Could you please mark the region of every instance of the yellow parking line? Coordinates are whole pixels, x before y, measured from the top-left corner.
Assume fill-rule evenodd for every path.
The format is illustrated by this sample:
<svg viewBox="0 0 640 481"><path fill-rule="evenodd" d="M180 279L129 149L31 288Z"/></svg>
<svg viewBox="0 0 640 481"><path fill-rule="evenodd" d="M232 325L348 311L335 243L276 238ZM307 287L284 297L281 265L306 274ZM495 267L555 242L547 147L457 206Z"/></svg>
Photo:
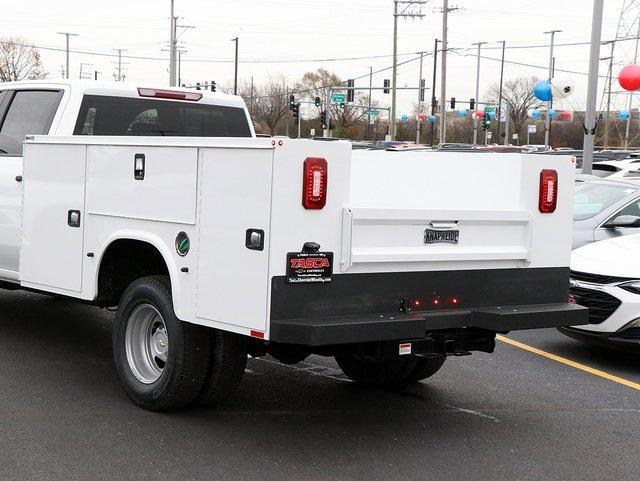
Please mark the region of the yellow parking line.
<svg viewBox="0 0 640 481"><path fill-rule="evenodd" d="M513 346L564 364L591 374L626 386L640 391L640 384L608 373L585 365L539 349L507 337L497 334L496 339Z"/></svg>

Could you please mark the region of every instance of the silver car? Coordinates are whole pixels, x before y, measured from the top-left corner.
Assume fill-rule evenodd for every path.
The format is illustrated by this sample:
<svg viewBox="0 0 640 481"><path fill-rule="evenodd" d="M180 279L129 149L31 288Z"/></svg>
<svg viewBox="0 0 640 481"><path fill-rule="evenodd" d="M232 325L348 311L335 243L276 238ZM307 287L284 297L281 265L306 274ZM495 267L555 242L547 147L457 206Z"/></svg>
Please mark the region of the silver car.
<svg viewBox="0 0 640 481"><path fill-rule="evenodd" d="M592 242L619 236L640 233L640 180L634 178L633 180L620 181L603 179L586 181L577 180L575 187L573 217L573 249Z"/></svg>

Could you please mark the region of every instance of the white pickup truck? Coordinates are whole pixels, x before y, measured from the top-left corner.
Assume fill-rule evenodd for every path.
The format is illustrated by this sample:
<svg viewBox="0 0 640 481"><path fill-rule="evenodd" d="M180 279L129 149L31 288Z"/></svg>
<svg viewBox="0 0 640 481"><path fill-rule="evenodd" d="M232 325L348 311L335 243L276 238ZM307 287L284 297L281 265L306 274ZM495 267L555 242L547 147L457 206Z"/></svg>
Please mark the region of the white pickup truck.
<svg viewBox="0 0 640 481"><path fill-rule="evenodd" d="M567 302L574 159L560 156L406 152L352 152L349 143L257 138L241 98L181 89L140 88L124 84L54 81L0 84L0 286L46 292L117 309L113 330L115 366L129 397L144 409L161 410L199 403L221 402L241 382L248 356L270 355L284 363L298 363L313 354L335 357L340 368L354 381L377 386L402 385L432 376L448 356L494 350L496 332L586 323L586 309Z"/></svg>

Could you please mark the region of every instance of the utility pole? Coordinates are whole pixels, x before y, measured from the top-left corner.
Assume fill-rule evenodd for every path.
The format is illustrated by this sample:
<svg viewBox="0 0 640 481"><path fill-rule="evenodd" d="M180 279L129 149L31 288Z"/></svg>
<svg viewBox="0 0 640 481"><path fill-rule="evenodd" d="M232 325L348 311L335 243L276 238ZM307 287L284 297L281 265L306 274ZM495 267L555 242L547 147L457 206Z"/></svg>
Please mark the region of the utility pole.
<svg viewBox="0 0 640 481"><path fill-rule="evenodd" d="M499 92L498 107L497 138L496 140L499 145L500 141L500 136L502 113L502 100L503 84L504 70L505 50L506 42L501 40L502 46L502 51L501 64L500 77ZM507 145L506 141L508 137L508 123L505 123L505 140L504 144Z"/></svg>
<svg viewBox="0 0 640 481"><path fill-rule="evenodd" d="M478 42L471 45L477 45L477 58L476 79L475 98L476 106L480 104L479 94L480 72L480 62L481 46L487 42ZM473 137L472 144L476 146L478 139L478 122L477 115L473 115Z"/></svg>
<svg viewBox="0 0 640 481"><path fill-rule="evenodd" d="M603 145L605 149L608 147L608 143L610 131L610 115L611 97L612 75L612 71L614 55L615 40L609 42L611 45L610 57L601 58L600 60L609 60L608 72L607 79L607 100L605 122L605 127Z"/></svg>
<svg viewBox="0 0 640 481"><path fill-rule="evenodd" d="M549 82L551 82L553 75L553 52L554 46L555 34L561 32L561 30L552 30L543 33L551 35L550 42L549 64L548 77ZM545 149L548 150L549 148L550 137L551 119L549 115L549 110L550 112L552 106L551 101L546 102L547 106L547 114L545 120Z"/></svg>
<svg viewBox="0 0 640 481"><path fill-rule="evenodd" d="M629 117L626 121L624 143L624 149L628 149L628 145L630 129L631 111L632 108L633 92L630 91L628 95L629 95L627 111L629 112ZM640 38L640 18L638 24L638 29L636 37L635 47L634 54L634 59L633 63L636 64L638 56L638 46Z"/></svg>
<svg viewBox="0 0 640 481"><path fill-rule="evenodd" d="M433 58L433 72L432 85L431 108L431 115L435 115L436 111L436 89L437 67L437 62L438 46L439 40L435 39L434 45ZM430 143L433 147L434 139L434 122L430 122Z"/></svg>
<svg viewBox="0 0 640 481"><path fill-rule="evenodd" d="M235 42L235 47L234 78L234 95L237 95L238 89L238 52L239 37L237 36L234 38L230 40L234 42Z"/></svg>
<svg viewBox="0 0 640 481"><path fill-rule="evenodd" d="M420 144L421 125L421 121L419 116L422 111L422 103L423 91L422 87L423 81L422 77L423 73L423 60L424 52L420 52L419 74L418 83L418 96L417 111L418 115L416 118L416 144ZM368 104L371 105L371 103Z"/></svg>
<svg viewBox="0 0 640 481"><path fill-rule="evenodd" d="M170 29L169 52L169 86L176 86L176 49L177 45L176 34L176 30L175 5L175 0L170 0Z"/></svg>
<svg viewBox="0 0 640 481"><path fill-rule="evenodd" d="M369 86L368 105L371 106L372 104L372 84L373 68L371 65L370 67L369 82ZM366 132L365 137L366 138L371 137L371 116L367 116L367 123L365 131Z"/></svg>
<svg viewBox="0 0 640 481"><path fill-rule="evenodd" d="M325 106L324 104L325 111L325 115L326 127L324 133L324 137L329 138L332 130L330 129L331 123L331 88L327 86L325 94Z"/></svg>
<svg viewBox="0 0 640 481"><path fill-rule="evenodd" d="M77 34L76 34L68 32L58 32L58 34L63 35L65 35L66 39L66 63L65 78L69 80L70 64L70 37L74 36L74 37L79 35Z"/></svg>
<svg viewBox="0 0 640 481"><path fill-rule="evenodd" d="M407 12L408 8L413 5L424 5L428 0L394 0L394 10L393 17L394 21L393 30L393 53L392 76L392 89L391 110L390 115L391 119L390 126L390 134L391 140L395 140L396 132L397 102L397 48L398 26L398 17L409 18L423 18L425 14L412 12ZM405 4L406 8L402 12L398 13L398 4Z"/></svg>
<svg viewBox="0 0 640 481"><path fill-rule="evenodd" d="M397 118L396 106L397 73L397 40L398 18L398 1L394 0L393 27L393 50L392 73L392 92L389 133L391 140L395 140L396 128L396 116Z"/></svg>
<svg viewBox="0 0 640 481"><path fill-rule="evenodd" d="M119 49L113 49L118 53L117 74L116 81L120 82L123 81L122 70L122 52L127 50Z"/></svg>
<svg viewBox="0 0 640 481"><path fill-rule="evenodd" d="M505 132L504 145L508 145L509 143L509 123L510 119L509 104L505 102Z"/></svg>
<svg viewBox="0 0 640 481"><path fill-rule="evenodd" d="M441 81L440 124L440 143L443 144L446 142L446 58L448 46L447 32L448 28L447 24L448 20L449 7L448 0L443 0L442 25L442 45L441 68Z"/></svg>
<svg viewBox="0 0 640 481"><path fill-rule="evenodd" d="M585 131L583 147L583 159L582 172L586 174L592 174L593 154L594 142L597 122L596 111L598 75L603 9L604 0L593 0L592 26L591 29L591 41L587 98L585 117Z"/></svg>

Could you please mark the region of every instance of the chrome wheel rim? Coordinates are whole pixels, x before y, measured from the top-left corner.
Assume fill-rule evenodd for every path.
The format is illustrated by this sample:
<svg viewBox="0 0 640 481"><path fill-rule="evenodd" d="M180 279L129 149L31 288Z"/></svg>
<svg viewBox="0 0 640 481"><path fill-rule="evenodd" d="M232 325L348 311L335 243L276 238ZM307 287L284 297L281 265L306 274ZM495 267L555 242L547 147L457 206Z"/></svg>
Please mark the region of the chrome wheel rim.
<svg viewBox="0 0 640 481"><path fill-rule="evenodd" d="M169 343L166 325L159 311L153 306L149 304L141 304L129 315L125 338L125 347L128 364L134 376L141 382L145 384L152 384L159 379L166 365L169 349Z"/></svg>

